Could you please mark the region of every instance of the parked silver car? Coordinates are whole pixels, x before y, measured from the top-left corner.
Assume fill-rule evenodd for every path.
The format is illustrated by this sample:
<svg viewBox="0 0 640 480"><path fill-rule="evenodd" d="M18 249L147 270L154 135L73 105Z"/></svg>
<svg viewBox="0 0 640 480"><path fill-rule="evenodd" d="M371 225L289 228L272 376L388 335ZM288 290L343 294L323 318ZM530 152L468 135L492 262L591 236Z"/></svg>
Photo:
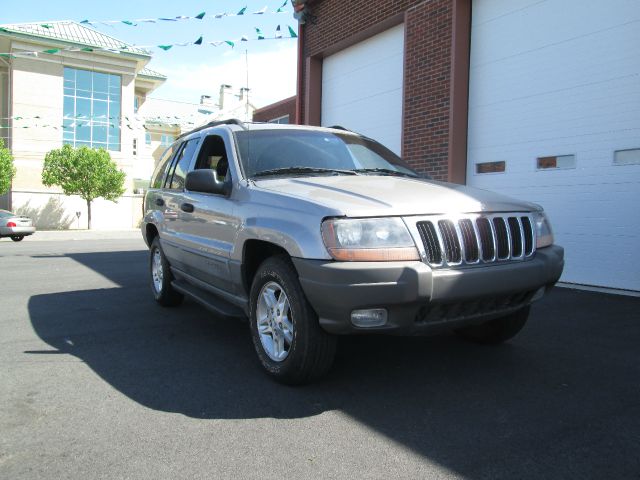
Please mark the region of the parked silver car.
<svg viewBox="0 0 640 480"><path fill-rule="evenodd" d="M151 288L156 300L163 306L177 306L186 295L221 315L249 318L254 346L263 368L277 380L288 383L305 383L327 372L335 355L336 335L372 333L402 335L429 334L451 329L465 338L482 343L502 343L515 335L526 323L530 305L559 280L563 267L563 248L553 244L552 228L540 206L481 190L435 181L417 174L396 155L372 139L341 129L229 122L214 123L182 136L166 151L155 172L145 199L142 233L150 251Z"/></svg>
<svg viewBox="0 0 640 480"><path fill-rule="evenodd" d="M18 242L24 239L24 237L35 233L36 229L31 218L24 216L17 215L9 211L0 209L0 238L5 237L10 237L13 241Z"/></svg>

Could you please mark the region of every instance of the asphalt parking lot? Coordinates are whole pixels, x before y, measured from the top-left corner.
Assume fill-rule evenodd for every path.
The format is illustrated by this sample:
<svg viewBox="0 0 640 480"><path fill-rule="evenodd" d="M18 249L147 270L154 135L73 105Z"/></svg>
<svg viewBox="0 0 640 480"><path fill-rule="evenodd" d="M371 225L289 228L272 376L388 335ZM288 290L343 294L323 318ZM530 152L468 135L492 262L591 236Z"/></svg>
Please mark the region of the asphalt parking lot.
<svg viewBox="0 0 640 480"><path fill-rule="evenodd" d="M640 478L640 299L557 288L533 308L529 324L511 343L497 348L470 345L452 336L424 338L343 338L338 359L328 379L311 386L296 389L275 384L260 371L245 324L214 317L190 301L176 309L162 309L153 302L147 283L147 251L140 238L89 240L0 242L0 272L2 279L0 310L0 479L62 478L463 478L467 479Z"/></svg>

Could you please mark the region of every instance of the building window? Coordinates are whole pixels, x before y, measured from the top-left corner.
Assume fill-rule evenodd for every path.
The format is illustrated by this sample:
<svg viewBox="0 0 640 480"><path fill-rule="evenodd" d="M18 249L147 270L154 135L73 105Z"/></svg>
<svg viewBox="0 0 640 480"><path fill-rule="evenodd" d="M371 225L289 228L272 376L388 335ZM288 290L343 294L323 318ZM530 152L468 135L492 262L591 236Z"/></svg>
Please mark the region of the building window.
<svg viewBox="0 0 640 480"><path fill-rule="evenodd" d="M614 165L625 165L640 164L640 148L636 149L620 150L614 151Z"/></svg>
<svg viewBox="0 0 640 480"><path fill-rule="evenodd" d="M555 156L537 157L537 170L558 169L575 168L576 164L576 155L562 155L560 156Z"/></svg>
<svg viewBox="0 0 640 480"><path fill-rule="evenodd" d="M134 138L133 141L133 155L136 156L137 154L137 139Z"/></svg>
<svg viewBox="0 0 640 480"><path fill-rule="evenodd" d="M285 115L268 121L268 123L287 124L289 124L289 115Z"/></svg>
<svg viewBox="0 0 640 480"><path fill-rule="evenodd" d="M121 83L121 76L64 67L63 129L63 142L75 146L88 146L94 148L102 148L114 151L120 151Z"/></svg>
<svg viewBox="0 0 640 480"><path fill-rule="evenodd" d="M506 165L506 161L499 161L495 162L476 163L476 174L496 173L500 173L505 172Z"/></svg>
<svg viewBox="0 0 640 480"><path fill-rule="evenodd" d="M134 96L134 113L138 113L139 105L139 98L138 96Z"/></svg>
<svg viewBox="0 0 640 480"><path fill-rule="evenodd" d="M149 132L145 132L145 144L147 145L151 145L151 134Z"/></svg>
<svg viewBox="0 0 640 480"><path fill-rule="evenodd" d="M162 134L161 137L161 145L165 146L169 146L170 145L175 141L175 137L171 135Z"/></svg>

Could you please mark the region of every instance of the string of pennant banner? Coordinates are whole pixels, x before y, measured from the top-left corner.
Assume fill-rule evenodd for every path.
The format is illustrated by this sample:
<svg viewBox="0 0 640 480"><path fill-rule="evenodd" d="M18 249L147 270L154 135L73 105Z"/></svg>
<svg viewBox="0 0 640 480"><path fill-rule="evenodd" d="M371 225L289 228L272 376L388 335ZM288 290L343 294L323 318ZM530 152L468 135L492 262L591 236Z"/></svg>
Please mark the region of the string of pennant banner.
<svg viewBox="0 0 640 480"><path fill-rule="evenodd" d="M199 36L195 41L176 43L155 45L134 45L130 47L123 44L119 49L103 47L68 47L26 51L0 52L0 57L8 58L27 57L36 57L42 54L47 55L53 55L63 52L95 52L126 53L133 47L137 49L145 49L158 48L164 51L167 51L175 47L183 47L209 45L216 47L224 45L234 48L237 44L242 42L293 39L297 39L298 35L292 27L287 25L287 35L283 34L281 26L279 24L276 29L275 35L267 37L260 28L255 27L255 36L244 35L239 38L222 40L209 41L205 41L203 35Z"/></svg>
<svg viewBox="0 0 640 480"><path fill-rule="evenodd" d="M267 6L252 12L247 12L248 8L247 5L236 12L225 12L208 15L205 11L193 16L187 16L183 15L172 17L143 18L137 19L97 20L84 19L78 23L95 26L97 24L107 25L110 26L118 24L122 24L130 26L137 26L140 24L149 23L176 22L188 20L202 20L209 19L218 20L227 17L233 17L249 15L262 15L271 14L288 13L285 8L290 0L285 0L279 8L270 10ZM53 28L49 25L43 23L42 27L47 28Z"/></svg>

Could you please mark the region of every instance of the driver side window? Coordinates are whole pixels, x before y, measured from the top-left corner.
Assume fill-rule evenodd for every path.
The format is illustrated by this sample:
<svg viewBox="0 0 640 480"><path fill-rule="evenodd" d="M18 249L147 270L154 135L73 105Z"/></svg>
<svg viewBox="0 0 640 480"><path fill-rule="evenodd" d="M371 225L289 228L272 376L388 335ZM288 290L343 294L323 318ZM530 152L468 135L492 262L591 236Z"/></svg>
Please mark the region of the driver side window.
<svg viewBox="0 0 640 480"><path fill-rule="evenodd" d="M195 167L195 169L211 169L216 171L217 176L220 181L223 181L227 179L229 175L229 165L228 156L224 142L224 141L220 136L214 135L208 135L205 139L197 160Z"/></svg>

